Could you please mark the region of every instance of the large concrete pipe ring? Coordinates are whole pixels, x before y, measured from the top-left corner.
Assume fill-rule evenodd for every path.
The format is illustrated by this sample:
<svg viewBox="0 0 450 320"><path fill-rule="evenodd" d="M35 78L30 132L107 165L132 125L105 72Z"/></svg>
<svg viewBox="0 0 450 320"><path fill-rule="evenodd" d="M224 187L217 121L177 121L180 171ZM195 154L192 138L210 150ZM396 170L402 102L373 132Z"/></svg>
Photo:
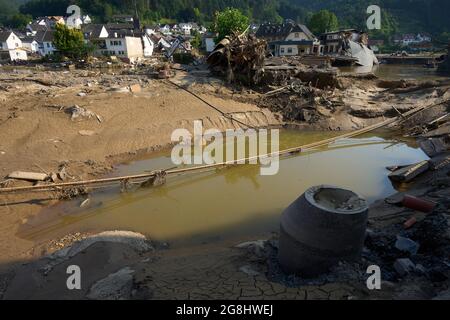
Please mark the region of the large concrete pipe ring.
<svg viewBox="0 0 450 320"><path fill-rule="evenodd" d="M368 207L367 202L352 191L330 186L323 185L310 188L284 211L281 218L278 258L283 271L290 274L295 274L307 278L311 278L326 272L334 265L341 261L347 261L356 259L360 257L364 242L368 215Z"/></svg>

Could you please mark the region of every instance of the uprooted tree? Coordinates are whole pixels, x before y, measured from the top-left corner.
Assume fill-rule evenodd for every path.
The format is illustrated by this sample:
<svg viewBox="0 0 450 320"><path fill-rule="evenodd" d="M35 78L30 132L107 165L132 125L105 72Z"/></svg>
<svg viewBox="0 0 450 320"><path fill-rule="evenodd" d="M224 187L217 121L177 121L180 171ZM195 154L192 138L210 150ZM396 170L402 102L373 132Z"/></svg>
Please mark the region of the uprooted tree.
<svg viewBox="0 0 450 320"><path fill-rule="evenodd" d="M226 77L229 83L233 82L242 83L248 85L253 85L258 84L261 79L263 74L267 43L263 40L259 39L252 35L243 34L239 35L235 33L234 35L226 37L217 45L215 49L210 55L207 60L209 66L212 71Z"/></svg>

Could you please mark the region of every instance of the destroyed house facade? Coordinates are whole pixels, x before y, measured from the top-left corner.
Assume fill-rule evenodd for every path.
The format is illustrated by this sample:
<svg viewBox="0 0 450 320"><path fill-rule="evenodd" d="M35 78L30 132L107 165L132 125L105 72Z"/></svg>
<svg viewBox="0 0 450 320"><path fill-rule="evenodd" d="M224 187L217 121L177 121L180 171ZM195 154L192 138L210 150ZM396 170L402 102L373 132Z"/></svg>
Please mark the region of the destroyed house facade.
<svg viewBox="0 0 450 320"><path fill-rule="evenodd" d="M349 29L345 30L341 30L322 34L320 37L322 43L321 54L330 55L340 55L345 48L345 43L349 40L360 43L367 46L369 44L368 37L367 33L359 31L355 29Z"/></svg>
<svg viewBox="0 0 450 320"><path fill-rule="evenodd" d="M261 25L256 33L256 36L267 41L269 51L275 56L292 56L306 54L318 54L320 49L320 42L305 25L292 23L291 22L280 24L265 24Z"/></svg>
<svg viewBox="0 0 450 320"><path fill-rule="evenodd" d="M139 30L135 30L133 25L124 23L114 23L105 25L97 24L92 24L88 25L82 29L86 42L91 42L96 48L95 55L100 56L116 56L120 58L133 59L144 57L144 48L146 53L151 55L153 51L153 43Z"/></svg>

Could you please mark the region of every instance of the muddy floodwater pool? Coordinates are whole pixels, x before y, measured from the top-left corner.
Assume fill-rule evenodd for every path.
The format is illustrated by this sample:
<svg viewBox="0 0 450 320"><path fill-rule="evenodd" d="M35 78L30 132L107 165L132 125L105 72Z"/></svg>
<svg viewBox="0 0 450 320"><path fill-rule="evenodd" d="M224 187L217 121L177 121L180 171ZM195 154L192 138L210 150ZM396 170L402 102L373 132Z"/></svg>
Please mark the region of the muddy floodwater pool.
<svg viewBox="0 0 450 320"><path fill-rule="evenodd" d="M437 72L436 68L426 68L421 65L412 65L404 64L400 65L390 64L381 64L373 67L360 67L356 66L352 67L342 67L338 68L343 72L354 73L365 73L372 72L381 79L388 80L415 80L420 81L443 80L448 80L448 76L445 76L438 73Z"/></svg>
<svg viewBox="0 0 450 320"><path fill-rule="evenodd" d="M87 205L79 207L86 198L64 201L45 209L19 227L18 236L30 240L41 241L76 232L92 232L108 230L129 230L143 233L151 239L169 242L173 245L195 244L234 238L249 238L266 235L278 231L279 217L283 210L309 187L322 184L335 185L353 190L371 202L397 192L388 178L387 166L411 164L429 158L410 140L398 141L381 131L356 138L339 140L325 148L281 158L279 173L273 176L261 176L258 165L240 165L229 168L168 178L165 185L153 188L142 188L133 192L121 193L119 187L93 192ZM129 175L157 169L173 167L169 150L147 159L139 160L117 166L112 176ZM293 147L331 137L339 133L323 133L282 130L280 134L280 148Z"/></svg>

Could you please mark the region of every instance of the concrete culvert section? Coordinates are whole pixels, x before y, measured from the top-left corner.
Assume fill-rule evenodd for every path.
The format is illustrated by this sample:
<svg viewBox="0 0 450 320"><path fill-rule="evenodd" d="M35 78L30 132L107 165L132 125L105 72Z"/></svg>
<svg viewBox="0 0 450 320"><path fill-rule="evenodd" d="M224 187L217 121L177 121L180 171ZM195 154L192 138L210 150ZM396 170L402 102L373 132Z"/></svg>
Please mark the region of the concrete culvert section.
<svg viewBox="0 0 450 320"><path fill-rule="evenodd" d="M352 191L336 187L323 185L310 188L284 211L281 217L279 251L278 256L281 267L285 272L309 278L327 272L329 268L341 261L357 259L360 255L363 247L368 216L368 206L366 201Z"/></svg>

